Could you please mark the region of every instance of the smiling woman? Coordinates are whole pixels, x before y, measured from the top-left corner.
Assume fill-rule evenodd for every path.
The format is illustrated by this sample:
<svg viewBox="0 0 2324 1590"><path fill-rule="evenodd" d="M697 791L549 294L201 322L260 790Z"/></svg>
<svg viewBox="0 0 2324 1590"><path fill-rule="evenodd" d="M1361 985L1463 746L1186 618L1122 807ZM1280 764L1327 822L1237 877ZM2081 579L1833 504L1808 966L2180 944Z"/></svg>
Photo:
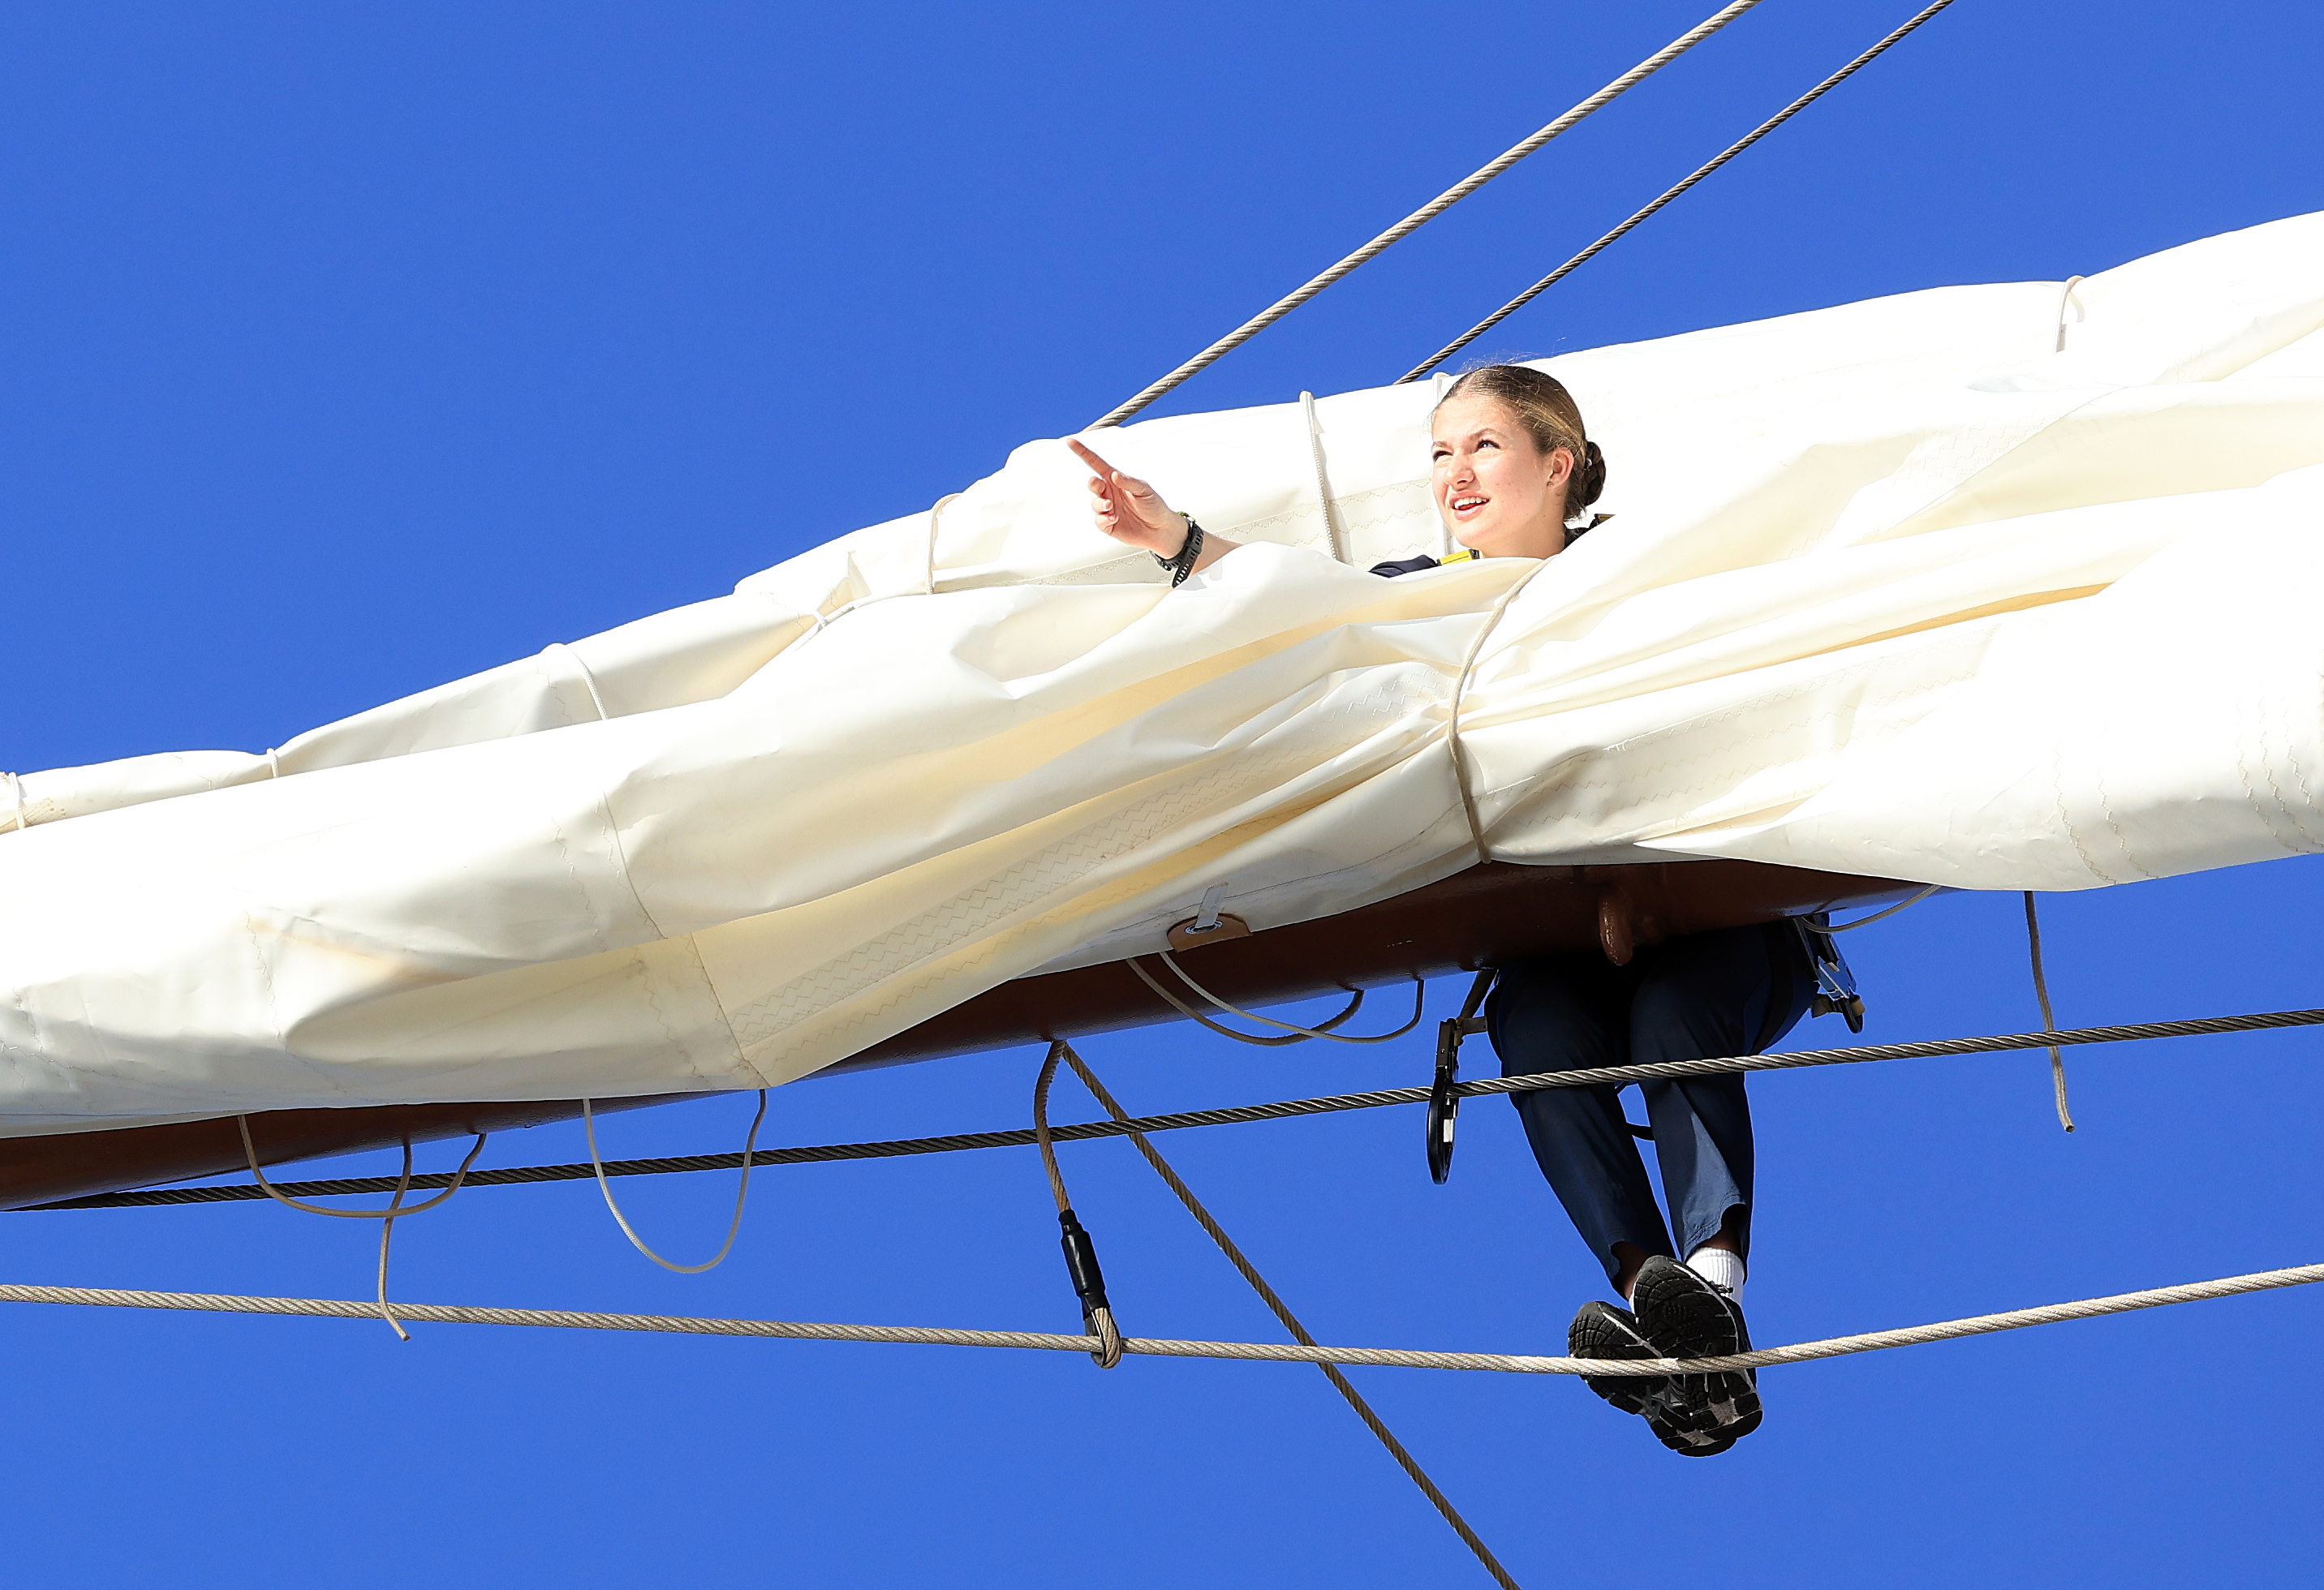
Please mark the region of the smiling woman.
<svg viewBox="0 0 2324 1590"><path fill-rule="evenodd" d="M1523 364L1491 364L1471 371L1453 382L1436 409L1432 426L1433 492L1440 512L1457 540L1480 556L1554 556L1598 520L1589 510L1605 488L1606 464L1598 445L1588 440L1578 406L1562 381Z"/></svg>
<svg viewBox="0 0 2324 1590"><path fill-rule="evenodd" d="M1625 1304L1585 1302L1569 1327L1569 1349L1575 1357L1696 1357L1748 1350L1739 1301L1749 1238L1755 1150L1742 1074L1642 1083L1650 1126L1629 1126L1614 1087L1545 1090L1512 1095L1541 1171ZM1515 960L1489 969L1488 1031L1507 1075L1762 1052L1807 1014L1816 985L1807 935L1787 921L1669 938L1635 950ZM1485 557L1553 558L1593 525L1608 468L1571 392L1559 380L1526 365L1489 364L1451 384L1431 416L1432 494L1440 517L1462 548L1443 562ZM1716 1456L1757 1428L1762 1415L1753 1374L1590 1378L1591 1387L1618 1410L1643 1416L1665 1448L1686 1456ZM1238 548L1172 509L1148 483L1123 475L1078 440L1072 448L1095 472L1089 484L1098 528L1152 555L1182 585ZM1655 1205L1633 1135L1655 1140L1670 1219ZM1441 566L1425 555L1375 565L1371 573L1390 578Z"/></svg>

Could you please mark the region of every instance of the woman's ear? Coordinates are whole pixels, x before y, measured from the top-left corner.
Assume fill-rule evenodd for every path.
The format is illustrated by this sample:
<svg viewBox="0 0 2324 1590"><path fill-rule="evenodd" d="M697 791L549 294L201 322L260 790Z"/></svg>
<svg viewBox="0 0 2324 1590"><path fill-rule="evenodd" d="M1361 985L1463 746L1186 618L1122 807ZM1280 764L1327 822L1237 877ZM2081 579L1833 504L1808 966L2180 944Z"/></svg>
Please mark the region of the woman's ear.
<svg viewBox="0 0 2324 1590"><path fill-rule="evenodd" d="M1571 450L1562 446L1553 449L1550 457L1550 471L1547 482L1553 485L1564 484L1572 479L1576 466L1574 457Z"/></svg>

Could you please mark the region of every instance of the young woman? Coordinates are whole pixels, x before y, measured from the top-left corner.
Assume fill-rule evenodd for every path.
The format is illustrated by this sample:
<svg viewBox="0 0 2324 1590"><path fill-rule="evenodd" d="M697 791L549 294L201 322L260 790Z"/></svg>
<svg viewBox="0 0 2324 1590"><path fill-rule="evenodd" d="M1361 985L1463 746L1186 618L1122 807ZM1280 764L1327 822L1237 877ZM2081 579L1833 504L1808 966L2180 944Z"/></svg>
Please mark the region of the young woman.
<svg viewBox="0 0 2324 1590"><path fill-rule="evenodd" d="M1665 1223L1614 1088L1543 1089L1512 1096L1541 1170L1624 1303L1586 1302L1569 1326L1569 1351L1583 1358L1700 1357L1748 1349L1740 1300L1748 1252L1754 1168L1752 1133L1743 1077L1725 1074L1641 1085L1670 1215ZM1783 922L1692 935L1638 949L1624 967L1592 953L1545 957L1502 965L1485 1009L1505 1076L1757 1052L1780 1039L1806 1012L1814 990L1812 972L1794 929ZM1600 519L1589 510L1603 489L1607 467L1570 394L1557 380L1519 364L1471 370L1451 386L1432 417L1433 492L1439 513L1470 556L1549 558ZM1714 1456L1757 1427L1762 1413L1752 1374L1588 1378L1586 1383L1618 1409L1644 1416L1666 1448L1690 1456ZM1181 584L1236 549L1170 508L1148 483L1122 475L1084 444L1071 444L1093 472L1090 486L1098 527L1120 542L1149 551ZM1376 565L1372 572L1388 577L1438 565L1427 556Z"/></svg>

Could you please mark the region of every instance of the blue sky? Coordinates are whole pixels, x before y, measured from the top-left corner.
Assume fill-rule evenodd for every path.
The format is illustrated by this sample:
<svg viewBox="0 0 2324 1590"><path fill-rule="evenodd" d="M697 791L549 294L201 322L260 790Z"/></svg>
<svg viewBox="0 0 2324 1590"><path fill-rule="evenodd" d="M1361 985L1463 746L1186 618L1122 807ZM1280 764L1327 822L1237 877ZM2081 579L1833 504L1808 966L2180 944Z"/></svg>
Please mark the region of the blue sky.
<svg viewBox="0 0 2324 1590"><path fill-rule="evenodd" d="M312 723L730 585L832 534L925 507L1029 437L1070 431L1697 20L1711 0L1467 10L1372 4L1217 5L11 5L0 76L7 667L0 766L32 768L180 747L264 748ZM613 1585L724 1578L803 1585L1484 1584L1450 1535L1311 1370L875 1347L385 1327L11 1307L0 1312L0 1488L14 1571L41 1584ZM2318 1385L2282 1364L2324 1323L2324 1298L2290 1292L1770 1373L1766 1429L1722 1460L1682 1463L1571 1383L1370 1372L1360 1383L1528 1586L1684 1571L1741 1585L2308 1582ZM2324 204L2312 103L2324 20L2312 5L1967 1L1489 336L1480 352L1548 354L1946 283L2064 276ZM1751 1304L1761 1340L1790 1340L2315 1260L2315 1039L2293 1034L2073 1054L2078 1136L2057 1132L2039 1054L1778 1075L1755 1082L1763 1167ZM1037 1162L1009 1152L762 1172L736 1257L706 1278L669 1277L629 1250L586 1186L476 1190L401 1231L397 1293L433 1300L1054 1329L1074 1322ZM1600 1278L1532 1169L1509 1110L1472 1105L1452 1182L1429 1184L1412 1111L1175 1135L1162 1145L1324 1340L1546 1351ZM1277 400L1387 381L1910 14L1912 5L1771 0L1721 37L1171 398L1161 411ZM2069 1025L2314 1005L2315 865L2290 862L2048 901L2052 984ZM264 1205L0 1218L0 1275L58 1283L354 1296L369 1286L368 1232ZM1882 1041L2024 1028L2035 1020L2014 896L1932 902L1850 943ZM1133 1332L1270 1339L1276 1328L1125 1144L1073 1148L1066 1169ZM1169 1109L1420 1080L1425 1050L1260 1056L1175 1028L1091 1042L1085 1052L1133 1110ZM1036 1054L1017 1052L781 1090L767 1140L825 1141L1022 1125ZM732 1183L710 1175L629 1183L633 1218L680 1257L715 1247ZM613 1154L738 1147L749 1103L728 1098L609 1121ZM496 1139L486 1163L576 1158L574 1128Z"/></svg>

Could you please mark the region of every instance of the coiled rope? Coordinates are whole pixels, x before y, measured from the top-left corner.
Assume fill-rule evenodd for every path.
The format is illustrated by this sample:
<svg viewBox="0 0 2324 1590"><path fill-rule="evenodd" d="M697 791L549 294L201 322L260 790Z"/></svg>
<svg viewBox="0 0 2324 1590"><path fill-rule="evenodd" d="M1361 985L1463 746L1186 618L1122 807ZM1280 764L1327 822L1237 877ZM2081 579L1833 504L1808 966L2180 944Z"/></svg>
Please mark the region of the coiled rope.
<svg viewBox="0 0 2324 1590"><path fill-rule="evenodd" d="M1911 19L1623 222L1406 373L1395 384L1403 384L1420 378L1592 258L1898 42L1951 4L1953 0L1936 0Z"/></svg>
<svg viewBox="0 0 2324 1590"><path fill-rule="evenodd" d="M1425 205L1097 420L1090 429L1119 425L1259 332L1383 252L1748 11L1759 0L1737 0Z"/></svg>
<svg viewBox="0 0 2324 1590"><path fill-rule="evenodd" d="M2297 1009L2266 1013L1646 1064L1468 1080L1453 1086L1457 1097L1625 1083L1665 1078L1946 1057L2324 1025L2324 1009ZM1236 1125L1427 1102L1430 1088L1410 1087L1166 1114L1120 1123L1099 1121L1052 1126L1051 1139L1061 1143L1212 1126ZM264 1190L254 1184L161 1188L96 1195L31 1206L24 1212L182 1205L248 1200L285 1194L310 1197L393 1191L397 1179L372 1177L274 1184ZM1033 1145L1034 1131L1016 1129L908 1139L798 1146L753 1152L753 1165L817 1163ZM524 1166L475 1172L466 1177L468 1186L507 1185L607 1177L739 1169L743 1156L724 1153L609 1162ZM438 1174L413 1177L414 1189L444 1186L451 1178Z"/></svg>
<svg viewBox="0 0 2324 1590"><path fill-rule="evenodd" d="M1692 1360L1628 1360L1125 1337L1121 1346L1128 1356L1543 1374L1653 1375L1757 1369L2324 1282L2324 1264L2312 1264ZM1102 1345L1093 1337L1049 1333L646 1315L482 1306L397 1303L397 1313L410 1321L788 1339L990 1347L1090 1353ZM377 1312L369 1301L0 1283L0 1301L331 1319L373 1319Z"/></svg>

